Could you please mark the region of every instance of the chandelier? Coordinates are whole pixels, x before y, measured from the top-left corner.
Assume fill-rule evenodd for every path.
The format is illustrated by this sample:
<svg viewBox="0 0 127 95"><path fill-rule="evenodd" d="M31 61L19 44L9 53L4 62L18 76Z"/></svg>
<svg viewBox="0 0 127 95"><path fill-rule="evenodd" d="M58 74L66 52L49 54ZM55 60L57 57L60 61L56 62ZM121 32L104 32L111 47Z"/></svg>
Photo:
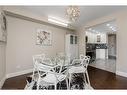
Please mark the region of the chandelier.
<svg viewBox="0 0 127 95"><path fill-rule="evenodd" d="M69 6L66 11L67 15L67 17L68 17L70 21L76 21L80 15L80 10L78 6Z"/></svg>

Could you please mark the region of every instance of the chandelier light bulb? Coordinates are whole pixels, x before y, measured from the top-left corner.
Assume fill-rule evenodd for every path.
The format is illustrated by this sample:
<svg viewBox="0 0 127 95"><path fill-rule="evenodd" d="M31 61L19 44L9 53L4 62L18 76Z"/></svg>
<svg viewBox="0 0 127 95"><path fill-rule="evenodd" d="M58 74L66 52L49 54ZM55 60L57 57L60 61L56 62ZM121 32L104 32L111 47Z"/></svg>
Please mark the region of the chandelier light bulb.
<svg viewBox="0 0 127 95"><path fill-rule="evenodd" d="M66 11L67 13L67 17L68 15L69 20L74 21L76 21L80 15L80 10L78 6L69 6Z"/></svg>

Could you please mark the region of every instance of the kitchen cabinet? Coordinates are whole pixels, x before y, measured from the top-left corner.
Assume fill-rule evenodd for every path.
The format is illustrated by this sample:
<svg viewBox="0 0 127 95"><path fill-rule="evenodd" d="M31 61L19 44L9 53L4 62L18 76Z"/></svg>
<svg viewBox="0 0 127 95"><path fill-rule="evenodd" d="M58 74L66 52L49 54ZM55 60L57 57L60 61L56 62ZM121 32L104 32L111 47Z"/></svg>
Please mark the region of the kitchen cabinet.
<svg viewBox="0 0 127 95"><path fill-rule="evenodd" d="M96 59L105 59L106 57L106 49L96 49Z"/></svg>
<svg viewBox="0 0 127 95"><path fill-rule="evenodd" d="M94 33L90 32L86 32L87 40L88 38L87 43L106 43L107 42L106 39L106 34L103 33L99 34ZM98 37L100 37L100 41L99 42L97 41Z"/></svg>
<svg viewBox="0 0 127 95"><path fill-rule="evenodd" d="M88 38L87 44L88 43L95 43L95 34L90 32L86 32L86 34Z"/></svg>

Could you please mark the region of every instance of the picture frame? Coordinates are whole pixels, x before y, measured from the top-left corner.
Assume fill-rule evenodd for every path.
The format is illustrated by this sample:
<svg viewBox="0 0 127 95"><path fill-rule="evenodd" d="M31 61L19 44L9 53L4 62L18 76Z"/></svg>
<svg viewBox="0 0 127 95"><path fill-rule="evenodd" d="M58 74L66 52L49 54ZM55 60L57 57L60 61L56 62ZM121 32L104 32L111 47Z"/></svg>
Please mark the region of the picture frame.
<svg viewBox="0 0 127 95"><path fill-rule="evenodd" d="M7 22L5 13L3 12L4 11L0 12L0 30L1 28L0 33L0 41L6 42L7 38Z"/></svg>
<svg viewBox="0 0 127 95"><path fill-rule="evenodd" d="M52 32L47 30L42 29L38 29L37 32L37 36L36 45L49 46L53 45L52 44Z"/></svg>

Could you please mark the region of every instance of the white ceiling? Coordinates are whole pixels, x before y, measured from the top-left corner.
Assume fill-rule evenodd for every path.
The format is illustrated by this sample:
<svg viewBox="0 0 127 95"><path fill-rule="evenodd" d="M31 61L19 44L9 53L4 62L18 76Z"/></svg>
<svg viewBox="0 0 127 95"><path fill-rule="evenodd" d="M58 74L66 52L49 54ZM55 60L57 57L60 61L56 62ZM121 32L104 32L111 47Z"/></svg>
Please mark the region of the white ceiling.
<svg viewBox="0 0 127 95"><path fill-rule="evenodd" d="M91 32L96 34L105 33L116 33L117 32L117 28L116 21L114 20L112 21L106 22L98 25L92 26L94 27L89 27L87 30L87 32Z"/></svg>
<svg viewBox="0 0 127 95"><path fill-rule="evenodd" d="M89 21L109 14L123 9L126 9L127 7L121 6L79 6L81 13L79 19L75 22L71 23L71 25L77 28L83 25ZM68 20L66 16L66 8L69 6L20 6L20 7L32 12L43 16L52 16L57 17L59 18L67 21Z"/></svg>

